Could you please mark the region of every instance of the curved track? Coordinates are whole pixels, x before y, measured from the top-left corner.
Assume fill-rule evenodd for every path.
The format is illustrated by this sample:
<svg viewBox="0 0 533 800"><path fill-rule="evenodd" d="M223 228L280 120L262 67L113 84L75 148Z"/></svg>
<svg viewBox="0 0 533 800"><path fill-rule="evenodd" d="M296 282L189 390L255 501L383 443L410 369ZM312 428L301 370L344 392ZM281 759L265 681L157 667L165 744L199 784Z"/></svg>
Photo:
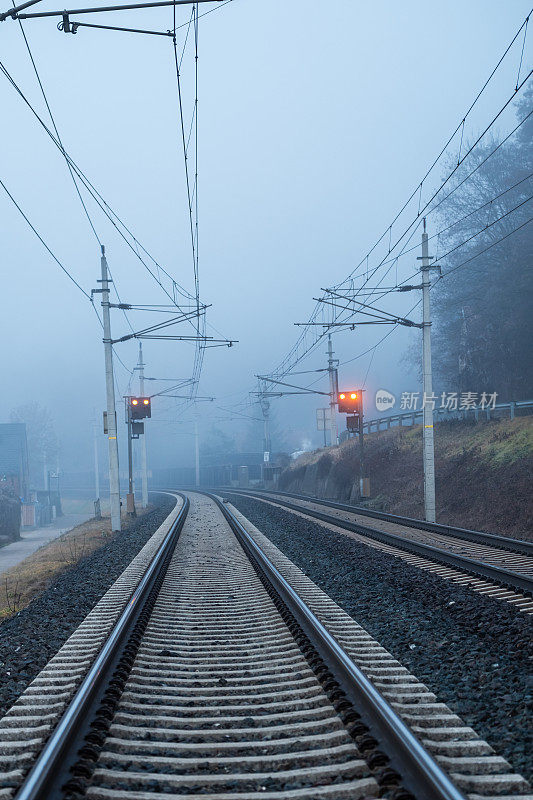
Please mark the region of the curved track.
<svg viewBox="0 0 533 800"><path fill-rule="evenodd" d="M530 543L472 531L464 531L470 538L461 538L462 529L436 526L420 521L371 512L376 521L369 525L367 513L356 507L285 493L265 492L256 490L228 489L227 493L235 493L272 503L293 512L301 513L337 527L433 561L494 582L501 586L524 593L530 597L533 593L533 555L529 555L532 548ZM518 606L528 610L533 607L531 599L523 598L523 603ZM324 511L324 506L331 508L329 512ZM440 528L446 528L446 533L441 533ZM513 595L510 599L514 601L518 597ZM473 541L477 535L480 541Z"/></svg>
<svg viewBox="0 0 533 800"><path fill-rule="evenodd" d="M422 800L525 796L529 786L470 729L379 645L242 516L212 495L191 494L191 511L186 501L175 511L131 565L130 577L135 584L141 563L144 569L131 597L126 592L127 578L121 576L122 595L113 587L0 723L0 797L36 798L85 797L101 800L159 800L170 796L190 798L201 795L212 800L276 800L373 797L396 790L397 799L410 797L406 787Z"/></svg>

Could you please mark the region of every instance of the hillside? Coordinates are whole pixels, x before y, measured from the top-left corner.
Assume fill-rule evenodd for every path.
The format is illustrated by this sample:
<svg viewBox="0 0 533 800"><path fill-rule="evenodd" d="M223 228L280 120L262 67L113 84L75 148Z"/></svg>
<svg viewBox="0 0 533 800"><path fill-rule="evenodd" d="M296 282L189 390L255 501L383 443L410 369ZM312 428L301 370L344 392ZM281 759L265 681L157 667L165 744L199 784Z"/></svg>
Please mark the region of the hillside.
<svg viewBox="0 0 533 800"><path fill-rule="evenodd" d="M533 507L531 484L533 460L533 416L479 423L443 422L435 426L435 455L437 510L437 521L529 539L533 539L531 522ZM410 428L397 428L365 436L366 475L370 478L373 506L392 513L415 517L423 517L422 427L417 426ZM286 491L300 492L326 498L358 502L358 457L357 442L352 439L335 448L326 448L301 456L281 474L280 488Z"/></svg>

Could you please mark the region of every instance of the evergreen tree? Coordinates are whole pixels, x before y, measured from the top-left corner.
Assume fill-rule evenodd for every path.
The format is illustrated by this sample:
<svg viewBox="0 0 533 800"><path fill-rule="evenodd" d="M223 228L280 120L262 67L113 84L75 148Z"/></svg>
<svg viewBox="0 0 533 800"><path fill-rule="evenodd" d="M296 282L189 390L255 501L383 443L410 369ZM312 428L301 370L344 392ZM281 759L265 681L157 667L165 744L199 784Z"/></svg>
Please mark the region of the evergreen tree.
<svg viewBox="0 0 533 800"><path fill-rule="evenodd" d="M447 228L432 247L437 259L456 249L442 260L444 277L432 291L435 384L441 389L480 392L497 392L499 401L533 397L533 373L531 357L532 325L531 302L533 287L533 226L530 222L533 215L533 116L531 112L533 89L531 84L516 107L518 121L528 118L513 137L488 158L499 142L494 139L477 148L444 191L455 190L437 212L439 228ZM463 178L477 166L475 174L463 183ZM473 237L464 247L458 245Z"/></svg>

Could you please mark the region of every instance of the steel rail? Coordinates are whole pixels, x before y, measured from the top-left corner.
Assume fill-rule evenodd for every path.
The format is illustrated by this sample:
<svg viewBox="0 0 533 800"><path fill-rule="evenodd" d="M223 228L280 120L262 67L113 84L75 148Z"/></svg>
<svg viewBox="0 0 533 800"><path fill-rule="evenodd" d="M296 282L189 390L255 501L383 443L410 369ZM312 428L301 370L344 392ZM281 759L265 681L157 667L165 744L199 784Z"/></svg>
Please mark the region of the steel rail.
<svg viewBox="0 0 533 800"><path fill-rule="evenodd" d="M400 771L405 784L420 797L430 797L434 800L465 800L465 795L455 786L447 775L370 681L327 630L224 503L216 496L207 492L200 492L215 501L246 553L256 561L267 578L281 597L333 672L356 707L371 730L375 731L387 748L387 754L391 759L391 764Z"/></svg>
<svg viewBox="0 0 533 800"><path fill-rule="evenodd" d="M520 573L514 572L474 559L452 553L435 546L409 540L399 535L385 532L327 514L310 509L282 500L270 497L263 497L258 493L244 491L241 496L253 497L277 504L292 511L298 512L322 521L395 547L444 564L492 581L533 596L533 579ZM239 494L240 490L232 490L233 493Z"/></svg>
<svg viewBox="0 0 533 800"><path fill-rule="evenodd" d="M114 626L110 634L59 722L16 795L14 800L49 800L59 790L57 783L65 769L65 756L72 748L77 739L78 732L89 713L91 707L110 677L109 673L116 662L117 656L126 640L128 634L141 613L154 584L168 563L188 513L190 502L186 496L179 493L184 503L176 518Z"/></svg>
<svg viewBox="0 0 533 800"><path fill-rule="evenodd" d="M330 500L321 499L302 494L270 490L254 490L251 494L280 495L342 510L353 514L357 514L413 528L441 534L476 543L495 547L526 556L533 556L533 542L524 541L496 534L457 527L439 523L433 523L413 518L401 516L353 505ZM248 490L237 489L246 493Z"/></svg>

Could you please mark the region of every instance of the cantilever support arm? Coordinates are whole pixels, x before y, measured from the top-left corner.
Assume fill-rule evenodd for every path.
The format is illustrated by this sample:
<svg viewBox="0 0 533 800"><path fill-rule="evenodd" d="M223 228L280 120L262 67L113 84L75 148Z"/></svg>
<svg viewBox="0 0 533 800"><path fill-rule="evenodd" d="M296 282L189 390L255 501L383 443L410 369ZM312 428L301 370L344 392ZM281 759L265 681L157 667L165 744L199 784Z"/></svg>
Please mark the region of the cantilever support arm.
<svg viewBox="0 0 533 800"><path fill-rule="evenodd" d="M96 13L112 11L131 10L159 7L185 5L190 5L196 2L219 2L222 0L155 0L148 2L133 4L106 6L55 11L41 12L26 14L20 14L21 11L36 4L42 0L27 0L27 2L14 7L0 14L0 21L5 21L9 16L13 19L24 19L48 17L76 14Z"/></svg>

